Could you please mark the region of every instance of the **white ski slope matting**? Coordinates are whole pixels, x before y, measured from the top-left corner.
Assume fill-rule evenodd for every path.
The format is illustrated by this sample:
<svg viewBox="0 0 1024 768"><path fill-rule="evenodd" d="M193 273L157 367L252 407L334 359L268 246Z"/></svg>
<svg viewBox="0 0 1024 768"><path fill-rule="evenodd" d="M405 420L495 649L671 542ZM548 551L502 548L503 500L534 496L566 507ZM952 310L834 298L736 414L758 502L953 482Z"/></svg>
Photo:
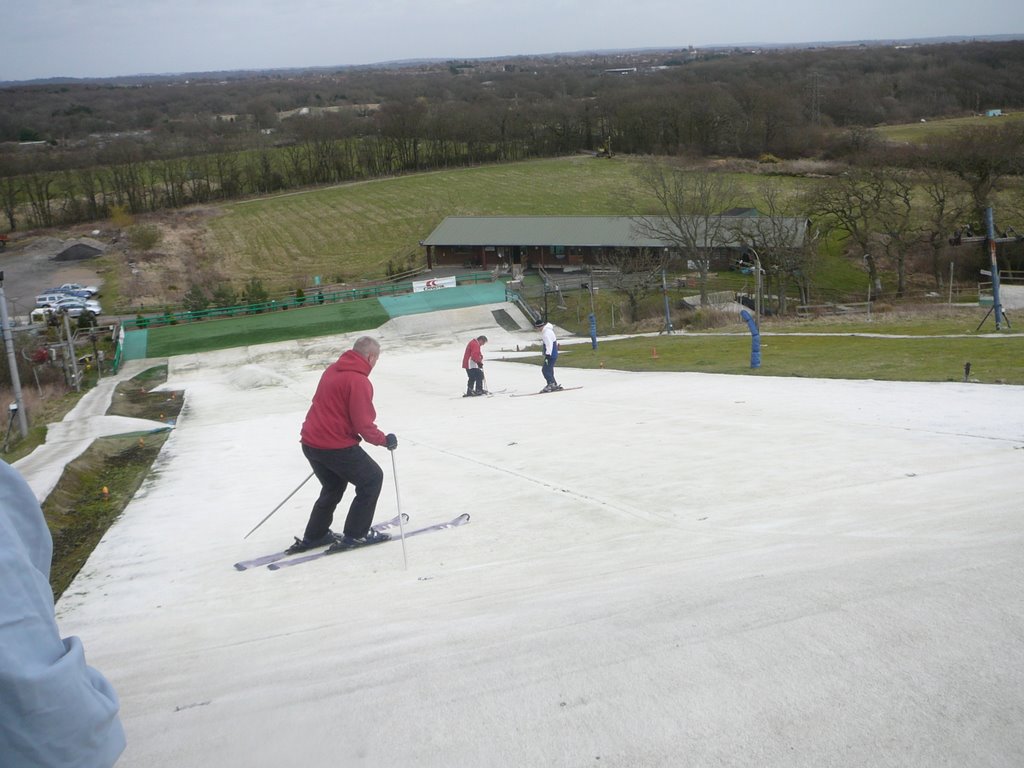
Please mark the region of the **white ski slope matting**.
<svg viewBox="0 0 1024 768"><path fill-rule="evenodd" d="M385 350L373 375L379 426L400 436L398 451L369 448L386 472L377 519L397 513L396 483L411 528L470 512L470 525L408 540L406 570L398 541L281 570L234 571L233 562L282 548L301 532L317 489L312 480L246 541L242 536L310 473L298 446L298 431L319 374L353 339L342 337L174 358L167 388L186 390L186 406L151 476L57 606L63 633L82 636L89 661L111 679L120 695L129 744L123 768L337 767L626 766L1014 766L1024 764L1024 572L1024 388L960 383L901 383L558 369L560 383L584 388L543 397L463 398L462 348L471 336L487 334L487 387L514 393L541 389L539 368L496 359L536 341L535 331L504 332L485 308L394 320L379 332Z"/></svg>

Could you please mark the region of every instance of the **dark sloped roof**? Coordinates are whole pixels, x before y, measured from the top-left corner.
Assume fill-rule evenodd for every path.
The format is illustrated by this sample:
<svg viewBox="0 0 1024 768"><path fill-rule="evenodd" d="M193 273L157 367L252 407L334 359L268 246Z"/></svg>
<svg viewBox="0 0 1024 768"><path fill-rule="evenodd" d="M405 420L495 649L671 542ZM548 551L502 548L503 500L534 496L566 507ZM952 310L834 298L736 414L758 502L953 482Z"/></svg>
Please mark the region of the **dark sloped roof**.
<svg viewBox="0 0 1024 768"><path fill-rule="evenodd" d="M425 246L542 246L615 247L649 247L658 248L670 246L671 242L641 234L637 219L627 216L451 216L445 218L421 244ZM754 244L763 241L768 230L763 225L767 217L745 216L721 216L721 235L715 245L721 247L739 247L746 243ZM801 244L806 236L806 220L793 218L774 220L794 246ZM646 217L652 224L665 217Z"/></svg>
<svg viewBox="0 0 1024 768"><path fill-rule="evenodd" d="M427 245L461 246L572 246L663 247L667 244L658 240L640 237L634 230L633 223L629 217L579 216L483 216L479 217L446 217L422 244Z"/></svg>

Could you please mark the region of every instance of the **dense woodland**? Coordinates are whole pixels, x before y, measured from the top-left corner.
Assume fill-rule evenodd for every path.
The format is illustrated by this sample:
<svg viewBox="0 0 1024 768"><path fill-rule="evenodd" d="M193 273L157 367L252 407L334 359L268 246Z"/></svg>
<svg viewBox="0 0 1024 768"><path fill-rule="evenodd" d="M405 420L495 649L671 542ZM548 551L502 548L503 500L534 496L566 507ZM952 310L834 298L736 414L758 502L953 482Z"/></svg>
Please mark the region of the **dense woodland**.
<svg viewBox="0 0 1024 768"><path fill-rule="evenodd" d="M449 166L608 150L618 153L759 158L826 158L860 161L878 154L871 126L969 114L992 108L1024 110L1024 41L999 42L790 50L648 53L411 64L387 67L14 84L0 90L0 195L7 230L52 226L107 217L115 206L136 213L292 188ZM1019 171L1022 137L1004 134L999 141L1013 150L1001 159L1003 173ZM887 164L916 164L922 160L904 154L885 158Z"/></svg>

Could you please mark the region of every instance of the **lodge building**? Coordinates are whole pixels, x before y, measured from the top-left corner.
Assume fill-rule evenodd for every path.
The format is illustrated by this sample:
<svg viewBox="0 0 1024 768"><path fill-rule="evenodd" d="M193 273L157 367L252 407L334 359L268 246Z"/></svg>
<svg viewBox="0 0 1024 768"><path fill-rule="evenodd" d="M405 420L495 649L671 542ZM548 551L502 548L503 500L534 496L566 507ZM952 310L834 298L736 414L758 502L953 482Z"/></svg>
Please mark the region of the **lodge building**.
<svg viewBox="0 0 1024 768"><path fill-rule="evenodd" d="M643 234L635 217L625 216L448 216L421 244L425 249L428 269L440 266L459 266L482 269L509 268L529 269L534 268L573 270L601 263L601 258L614 252L672 248L672 243ZM766 231L765 222L772 221L751 209L738 209L715 217L717 235L711 255L711 269L724 269L749 246L763 247L761 232ZM797 218L776 218L772 223L772 230L785 232L783 247L802 248L807 236L808 221Z"/></svg>

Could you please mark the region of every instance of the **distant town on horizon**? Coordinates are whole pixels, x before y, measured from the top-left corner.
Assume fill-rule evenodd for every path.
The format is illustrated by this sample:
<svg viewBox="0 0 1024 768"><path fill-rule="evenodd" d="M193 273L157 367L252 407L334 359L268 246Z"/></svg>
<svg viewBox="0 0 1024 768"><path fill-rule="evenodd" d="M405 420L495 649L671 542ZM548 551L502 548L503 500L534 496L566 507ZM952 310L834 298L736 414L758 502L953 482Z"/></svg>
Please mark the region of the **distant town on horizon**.
<svg viewBox="0 0 1024 768"><path fill-rule="evenodd" d="M597 49L529 54L511 54L482 57L425 57L382 61L370 63L321 65L170 72L143 72L111 76L84 76L64 75L24 80L1 80L0 87L68 82L86 83L91 82L119 83L184 78L244 78L256 75L310 73L329 71L398 69L421 66L433 66L455 62L467 63L478 62L547 60L560 58L573 59L590 56L609 57L623 57L666 54L683 51L699 51L705 53L722 53L731 52L756 53L761 51L884 46L914 46L981 42L985 41L1004 42L1024 39L1024 32L986 35L956 35L915 38L885 38L858 40L794 42L781 43L747 42L724 44L664 46L618 49Z"/></svg>

